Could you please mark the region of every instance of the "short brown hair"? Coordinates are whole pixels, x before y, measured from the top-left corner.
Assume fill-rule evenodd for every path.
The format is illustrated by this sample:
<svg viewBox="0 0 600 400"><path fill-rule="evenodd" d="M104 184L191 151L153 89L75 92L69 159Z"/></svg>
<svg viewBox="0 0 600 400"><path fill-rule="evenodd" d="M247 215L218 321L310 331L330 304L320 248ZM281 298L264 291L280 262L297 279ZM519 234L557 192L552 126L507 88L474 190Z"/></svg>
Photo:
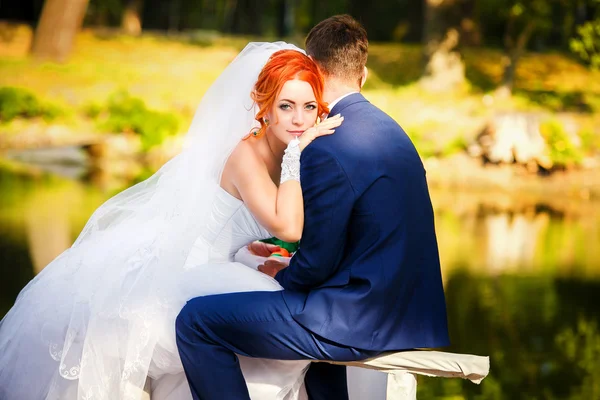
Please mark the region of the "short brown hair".
<svg viewBox="0 0 600 400"><path fill-rule="evenodd" d="M317 62L326 76L332 76L351 82L360 81L367 61L368 51L368 41L366 31L361 24L349 15L336 15L322 21L312 28L308 34L305 43L306 52Z"/></svg>

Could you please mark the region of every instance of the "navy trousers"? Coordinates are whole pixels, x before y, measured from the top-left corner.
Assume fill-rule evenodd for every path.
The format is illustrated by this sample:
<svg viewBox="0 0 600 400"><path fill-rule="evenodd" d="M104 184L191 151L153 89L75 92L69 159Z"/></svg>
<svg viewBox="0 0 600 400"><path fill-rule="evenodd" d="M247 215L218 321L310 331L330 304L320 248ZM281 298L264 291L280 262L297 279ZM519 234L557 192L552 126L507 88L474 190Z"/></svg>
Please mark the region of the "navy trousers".
<svg viewBox="0 0 600 400"><path fill-rule="evenodd" d="M252 357L285 360L323 360L352 361L365 359L377 355L377 352L356 349L337 344L314 334L304 328L294 320L286 305L281 292L244 292L194 298L185 305L176 320L176 336L178 349L194 400L237 400L250 399L236 354ZM310 400L348 400L345 367L326 363L313 363L306 374L305 383Z"/></svg>

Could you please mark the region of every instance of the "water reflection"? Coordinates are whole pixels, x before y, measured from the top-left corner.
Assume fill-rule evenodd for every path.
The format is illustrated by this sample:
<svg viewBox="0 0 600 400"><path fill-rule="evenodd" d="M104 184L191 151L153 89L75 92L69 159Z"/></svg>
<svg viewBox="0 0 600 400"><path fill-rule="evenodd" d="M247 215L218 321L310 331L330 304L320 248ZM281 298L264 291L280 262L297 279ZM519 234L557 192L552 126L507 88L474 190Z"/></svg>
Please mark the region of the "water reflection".
<svg viewBox="0 0 600 400"><path fill-rule="evenodd" d="M491 373L480 386L457 380L422 379L419 388L419 399L600 399L600 331L598 327L600 312L596 305L600 298L600 282L548 277L503 275L494 277L474 275L465 270L455 271L445 285L448 303L449 321L453 351L487 354L491 357Z"/></svg>
<svg viewBox="0 0 600 400"><path fill-rule="evenodd" d="M109 195L83 183L45 174L16 174L0 167L0 277L0 315L4 315L14 301L19 291L42 269L74 241L92 212Z"/></svg>
<svg viewBox="0 0 600 400"><path fill-rule="evenodd" d="M595 203L500 193L469 193L433 189L432 193L447 299L453 351L490 355L492 363L491 375L479 386L460 380L422 378L419 387L419 399L563 399L600 399L600 341L600 309L595 305L600 297L600 206ZM72 243L93 211L115 191L106 191L106 180L99 186L44 174L24 175L0 169L0 316L6 312L23 286L50 261Z"/></svg>
<svg viewBox="0 0 600 400"><path fill-rule="evenodd" d="M436 226L445 275L450 274L459 266L475 273L488 275L509 274L546 274L570 277L583 277L590 278L600 276L600 204L595 202L533 197L503 193L454 193L433 190L432 195L436 212Z"/></svg>

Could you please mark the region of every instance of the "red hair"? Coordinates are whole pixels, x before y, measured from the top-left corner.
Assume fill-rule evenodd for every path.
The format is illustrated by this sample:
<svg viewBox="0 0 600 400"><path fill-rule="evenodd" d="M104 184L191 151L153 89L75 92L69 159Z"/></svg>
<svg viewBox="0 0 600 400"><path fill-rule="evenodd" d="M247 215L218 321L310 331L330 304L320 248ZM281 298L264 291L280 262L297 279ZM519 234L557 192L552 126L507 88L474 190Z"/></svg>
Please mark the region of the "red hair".
<svg viewBox="0 0 600 400"><path fill-rule="evenodd" d="M323 99L324 79L318 68L317 64L305 54L295 50L281 50L274 53L269 59L261 71L258 78L251 95L253 100L258 104L260 108L255 118L261 125L259 132L254 136L260 136L265 132L266 128L264 118L273 105L283 86L287 81L297 79L304 81L310 84L313 90L317 104L317 115L321 115L329 112L327 105Z"/></svg>

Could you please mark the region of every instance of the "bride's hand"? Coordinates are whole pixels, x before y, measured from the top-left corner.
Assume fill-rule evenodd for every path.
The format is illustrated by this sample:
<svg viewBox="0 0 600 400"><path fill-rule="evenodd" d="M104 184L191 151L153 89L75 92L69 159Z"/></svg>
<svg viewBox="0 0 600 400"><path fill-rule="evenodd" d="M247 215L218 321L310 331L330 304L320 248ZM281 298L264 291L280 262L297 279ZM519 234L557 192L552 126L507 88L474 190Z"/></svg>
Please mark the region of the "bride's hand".
<svg viewBox="0 0 600 400"><path fill-rule="evenodd" d="M274 252L282 250L279 246L258 241L254 241L248 245L248 249L251 254L262 257L268 257Z"/></svg>
<svg viewBox="0 0 600 400"><path fill-rule="evenodd" d="M308 129L299 137L299 146L300 152L307 146L316 138L325 135L329 135L333 133L338 126L340 126L344 119L344 117L339 114L328 118Z"/></svg>

